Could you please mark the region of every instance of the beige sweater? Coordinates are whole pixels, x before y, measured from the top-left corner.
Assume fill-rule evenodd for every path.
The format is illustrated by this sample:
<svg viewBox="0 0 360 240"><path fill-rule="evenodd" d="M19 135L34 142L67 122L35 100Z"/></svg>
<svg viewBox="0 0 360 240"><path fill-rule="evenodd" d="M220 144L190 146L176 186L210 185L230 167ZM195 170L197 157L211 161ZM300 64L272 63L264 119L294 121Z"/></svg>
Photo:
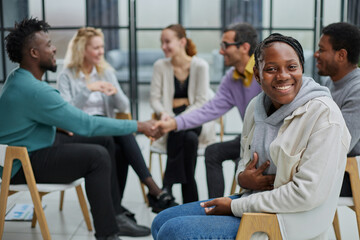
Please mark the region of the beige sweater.
<svg viewBox="0 0 360 240"><path fill-rule="evenodd" d="M347 153L351 138L343 118L339 109L333 100L327 97L320 97L312 100L295 110L292 115L285 118L284 123L279 130L277 138L270 144L270 155L277 167L274 190L256 193L232 201L231 210L235 216L241 217L244 212L262 212L277 213L283 239L309 239L305 236L318 236L317 240L323 236L319 230L331 225L340 190L345 167ZM251 155L249 148L254 130L254 108L256 97L248 106L245 117L241 145L241 158L238 169L237 174L245 169L246 164L250 161Z"/></svg>
<svg viewBox="0 0 360 240"><path fill-rule="evenodd" d="M161 112L165 112L171 116L175 116L172 110L173 98L175 89L174 84L174 71L169 58L161 59L155 62L154 67L152 80L151 84L150 101L151 106L155 112L155 113L160 114ZM190 68L188 92L188 99L190 104L182 114L186 113L201 106L210 99L209 69L208 63L204 60L195 56L192 59ZM215 131L214 122L210 122L203 125L202 131L199 140L200 145L207 145L215 141Z"/></svg>

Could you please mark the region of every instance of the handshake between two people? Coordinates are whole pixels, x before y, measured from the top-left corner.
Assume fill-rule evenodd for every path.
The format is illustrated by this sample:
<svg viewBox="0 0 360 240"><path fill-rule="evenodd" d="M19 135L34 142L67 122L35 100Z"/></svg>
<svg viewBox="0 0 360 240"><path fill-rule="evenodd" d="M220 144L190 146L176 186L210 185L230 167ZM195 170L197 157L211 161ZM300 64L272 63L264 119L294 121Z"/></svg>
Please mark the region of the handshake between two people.
<svg viewBox="0 0 360 240"><path fill-rule="evenodd" d="M175 119L166 114L162 113L160 120L150 120L142 122L138 122L138 131L144 133L145 135L153 140L155 140L159 138L164 135L164 134L177 129L177 125Z"/></svg>

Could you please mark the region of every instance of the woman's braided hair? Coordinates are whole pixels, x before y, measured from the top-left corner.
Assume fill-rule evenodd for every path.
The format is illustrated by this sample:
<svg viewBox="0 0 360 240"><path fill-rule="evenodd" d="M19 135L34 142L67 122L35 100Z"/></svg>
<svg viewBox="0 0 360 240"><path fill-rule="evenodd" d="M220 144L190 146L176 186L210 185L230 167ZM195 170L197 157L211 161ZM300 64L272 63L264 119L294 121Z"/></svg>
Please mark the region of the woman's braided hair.
<svg viewBox="0 0 360 240"><path fill-rule="evenodd" d="M303 73L304 71L304 56L303 49L301 45L296 39L289 36L285 36L279 33L274 33L270 35L257 45L254 55L255 55L255 67L259 68L258 67L259 62L263 60L263 51L264 49L269 47L275 42L282 42L287 44L291 46L295 51L299 58L302 68Z"/></svg>

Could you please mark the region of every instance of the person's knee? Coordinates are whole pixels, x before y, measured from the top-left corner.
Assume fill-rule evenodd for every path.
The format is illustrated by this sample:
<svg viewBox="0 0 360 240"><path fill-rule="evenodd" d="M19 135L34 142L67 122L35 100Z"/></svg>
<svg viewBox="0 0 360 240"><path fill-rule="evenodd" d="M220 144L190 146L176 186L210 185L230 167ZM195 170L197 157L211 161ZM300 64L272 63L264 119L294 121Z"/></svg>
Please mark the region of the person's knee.
<svg viewBox="0 0 360 240"><path fill-rule="evenodd" d="M151 232L154 239L158 239L157 236L160 229L166 221L168 221L170 218L168 214L165 213L169 212L166 210L161 212L155 217L155 218L152 223L151 228Z"/></svg>
<svg viewBox="0 0 360 240"><path fill-rule="evenodd" d="M92 144L88 151L86 155L88 156L87 162L88 160L92 165L94 167L98 167L110 169L111 167L111 159L108 151L105 147L100 145Z"/></svg>
<svg viewBox="0 0 360 240"><path fill-rule="evenodd" d="M158 231L156 235L157 235L157 238L153 238L159 240L171 239L173 240L182 239L182 237L181 237L184 233L184 229L179 220L182 217L178 217L170 219L163 224Z"/></svg>
<svg viewBox="0 0 360 240"><path fill-rule="evenodd" d="M215 155L217 155L218 149L218 143L213 143L215 144L208 145L205 150L205 158L210 158Z"/></svg>
<svg viewBox="0 0 360 240"><path fill-rule="evenodd" d="M220 147L219 143L215 143L206 147L205 152L205 164L207 165L217 163L219 162L219 147ZM220 163L221 165L221 160Z"/></svg>
<svg viewBox="0 0 360 240"><path fill-rule="evenodd" d="M190 146L195 146L197 148L199 142L198 137L198 136L195 132L189 131L185 133L184 141L185 145Z"/></svg>
<svg viewBox="0 0 360 240"><path fill-rule="evenodd" d="M110 149L115 149L115 142L113 137L111 136L103 136L101 137L103 142L103 144L102 145L109 150Z"/></svg>

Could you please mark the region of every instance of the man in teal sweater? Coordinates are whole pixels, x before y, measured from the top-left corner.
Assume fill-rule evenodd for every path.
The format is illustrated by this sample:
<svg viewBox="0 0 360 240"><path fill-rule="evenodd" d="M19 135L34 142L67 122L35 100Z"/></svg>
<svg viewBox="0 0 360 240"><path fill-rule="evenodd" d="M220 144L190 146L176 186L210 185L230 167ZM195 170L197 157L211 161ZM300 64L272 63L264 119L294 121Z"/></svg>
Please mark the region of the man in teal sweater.
<svg viewBox="0 0 360 240"><path fill-rule="evenodd" d="M46 70L56 71L56 48L52 45L47 31L49 26L46 22L31 18L18 23L6 38L6 49L10 59L21 66L10 73L0 93L0 143L15 146L24 146L28 149L35 177L38 183L69 183L81 177L85 178L86 192L91 208L97 239L118 239L117 234L121 232L122 220L118 218L120 202L116 182L116 175L112 174L111 165L115 163L112 156L114 147L105 136L123 135L141 131L148 136L157 137L159 131L151 129L152 122L138 122L130 120L119 120L108 118L90 116L69 104L61 98L57 90L51 87L45 82L41 80ZM18 161L14 163L11 184L25 183L24 174ZM86 137L98 136L94 138L87 138L78 136L69 141L62 134L56 134L56 127L67 130ZM144 235L150 234L149 229L139 226L138 230ZM3 172L0 168L0 177Z"/></svg>

